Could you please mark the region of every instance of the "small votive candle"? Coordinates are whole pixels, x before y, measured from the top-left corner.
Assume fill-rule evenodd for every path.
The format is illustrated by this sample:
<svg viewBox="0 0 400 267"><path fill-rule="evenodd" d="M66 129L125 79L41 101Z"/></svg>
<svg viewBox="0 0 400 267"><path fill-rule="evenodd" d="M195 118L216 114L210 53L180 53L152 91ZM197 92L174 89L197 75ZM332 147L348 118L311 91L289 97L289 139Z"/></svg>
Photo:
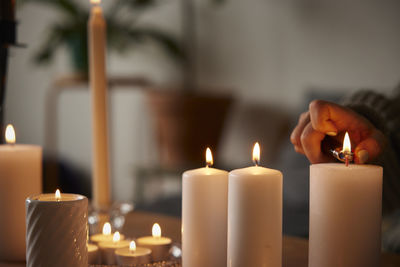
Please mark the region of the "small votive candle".
<svg viewBox="0 0 400 267"><path fill-rule="evenodd" d="M146 264L151 262L151 250L147 248L140 247L136 247L135 241L131 241L129 247L121 248L116 250L115 253L118 265L124 265L142 264Z"/></svg>
<svg viewBox="0 0 400 267"><path fill-rule="evenodd" d="M147 236L138 238L137 240L138 246L147 248L151 250L152 252L152 260L156 262L165 260L168 258L171 245L172 241L170 238L164 237L161 236L161 229L158 223L155 223L152 228L152 236Z"/></svg>
<svg viewBox="0 0 400 267"><path fill-rule="evenodd" d="M113 235L111 230L111 226L109 222L107 222L103 225L102 232L102 233L97 234L93 235L90 237L90 241L95 244L99 244L101 242L109 241L113 241ZM125 238L125 236L121 234L120 235L120 240L124 240Z"/></svg>
<svg viewBox="0 0 400 267"><path fill-rule="evenodd" d="M95 264L100 264L99 250L97 245L91 244L87 244L88 254L88 264L97 265Z"/></svg>
<svg viewBox="0 0 400 267"><path fill-rule="evenodd" d="M123 248L125 247L129 247L129 241L127 240L120 240L120 235L118 231L114 233L112 241L105 241L101 242L98 244L100 251L102 264L106 264L111 265L116 264L115 251L117 249Z"/></svg>

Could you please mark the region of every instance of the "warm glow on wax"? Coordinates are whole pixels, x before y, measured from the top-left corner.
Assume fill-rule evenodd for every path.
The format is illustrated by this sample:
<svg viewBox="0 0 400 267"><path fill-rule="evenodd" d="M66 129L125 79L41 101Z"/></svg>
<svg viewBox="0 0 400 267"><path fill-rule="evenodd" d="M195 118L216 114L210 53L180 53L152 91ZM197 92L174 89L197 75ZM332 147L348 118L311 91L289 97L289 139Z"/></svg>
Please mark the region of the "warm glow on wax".
<svg viewBox="0 0 400 267"><path fill-rule="evenodd" d="M111 226L109 222L107 222L103 225L102 234L105 235L110 235L111 233Z"/></svg>
<svg viewBox="0 0 400 267"><path fill-rule="evenodd" d="M131 241L129 245L129 251L132 252L136 251L136 245L135 241Z"/></svg>
<svg viewBox="0 0 400 267"><path fill-rule="evenodd" d="M8 124L6 128L5 135L5 137L7 144L15 144L16 140L16 138L14 128L11 124Z"/></svg>
<svg viewBox="0 0 400 267"><path fill-rule="evenodd" d="M258 142L256 142L253 149L253 161L256 166L260 165L259 164L260 158L260 147Z"/></svg>
<svg viewBox="0 0 400 267"><path fill-rule="evenodd" d="M206 165L207 167L211 167L213 164L213 160L212 153L209 147L208 149L207 147L206 152Z"/></svg>
<svg viewBox="0 0 400 267"><path fill-rule="evenodd" d="M113 242L116 243L120 241L121 237L120 238L120 234L118 231L114 233L113 238Z"/></svg>
<svg viewBox="0 0 400 267"><path fill-rule="evenodd" d="M351 152L351 144L350 139L347 131L344 138L343 147L343 152Z"/></svg>
<svg viewBox="0 0 400 267"><path fill-rule="evenodd" d="M152 228L152 236L155 237L161 237L161 228L159 224L157 223L155 223Z"/></svg>
<svg viewBox="0 0 400 267"><path fill-rule="evenodd" d="M59 189L57 189L55 193L55 199L58 201L62 200L61 199L61 194Z"/></svg>

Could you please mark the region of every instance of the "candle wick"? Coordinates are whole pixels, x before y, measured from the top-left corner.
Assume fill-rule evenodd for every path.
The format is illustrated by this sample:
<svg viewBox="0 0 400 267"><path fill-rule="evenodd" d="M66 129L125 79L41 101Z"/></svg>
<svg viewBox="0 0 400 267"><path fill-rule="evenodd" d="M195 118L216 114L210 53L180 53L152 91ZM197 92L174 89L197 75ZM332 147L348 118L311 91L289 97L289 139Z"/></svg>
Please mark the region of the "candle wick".
<svg viewBox="0 0 400 267"><path fill-rule="evenodd" d="M259 161L257 160L253 160L253 163L256 165L254 166L259 166Z"/></svg>
<svg viewBox="0 0 400 267"><path fill-rule="evenodd" d="M349 157L347 154L345 157L345 164L347 168L349 164Z"/></svg>

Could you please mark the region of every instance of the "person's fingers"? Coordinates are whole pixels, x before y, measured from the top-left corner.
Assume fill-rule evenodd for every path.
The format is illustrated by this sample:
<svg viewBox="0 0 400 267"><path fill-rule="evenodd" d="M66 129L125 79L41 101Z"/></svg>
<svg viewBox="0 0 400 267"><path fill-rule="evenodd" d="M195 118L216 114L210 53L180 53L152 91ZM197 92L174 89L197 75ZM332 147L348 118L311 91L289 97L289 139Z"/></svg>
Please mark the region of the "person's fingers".
<svg viewBox="0 0 400 267"><path fill-rule="evenodd" d="M385 138L382 132L376 129L374 129L370 136L360 142L356 147L354 151L355 159L355 163L359 164L363 164L367 162L371 161L378 157L378 156L382 151L385 145Z"/></svg>
<svg viewBox="0 0 400 267"><path fill-rule="evenodd" d="M314 129L311 122L309 122L305 127L302 133L301 138L302 147L304 151L304 153L312 164L316 163L327 162L331 160L326 156L326 155L322 153L321 148L321 141L325 138L325 134Z"/></svg>
<svg viewBox="0 0 400 267"><path fill-rule="evenodd" d="M304 151L303 151L300 138L301 138L301 135L305 127L310 121L310 116L308 111L303 113L302 113L299 118L298 124L297 125L294 129L291 134L290 139L292 143L295 147L296 152L304 154Z"/></svg>
<svg viewBox="0 0 400 267"><path fill-rule="evenodd" d="M294 145L294 148L297 153L305 155L304 151L302 147L303 146L300 146Z"/></svg>
<svg viewBox="0 0 400 267"><path fill-rule="evenodd" d="M309 106L310 116L313 128L318 131L329 135L333 136L337 135L338 130L334 123L332 119L333 118L333 114L331 114L331 103L325 101L319 100L315 100L311 102Z"/></svg>
<svg viewBox="0 0 400 267"><path fill-rule="evenodd" d="M314 129L323 133L333 136L342 131L363 132L369 130L373 127L369 121L352 110L334 103L329 102L321 100L314 100L309 104L311 122L312 122Z"/></svg>

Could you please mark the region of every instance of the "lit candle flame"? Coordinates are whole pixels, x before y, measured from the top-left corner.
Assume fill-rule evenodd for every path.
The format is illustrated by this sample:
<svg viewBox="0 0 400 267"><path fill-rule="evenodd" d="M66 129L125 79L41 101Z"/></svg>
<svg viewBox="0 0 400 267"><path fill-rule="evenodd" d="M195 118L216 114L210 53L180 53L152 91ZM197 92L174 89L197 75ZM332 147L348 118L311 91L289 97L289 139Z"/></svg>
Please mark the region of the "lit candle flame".
<svg viewBox="0 0 400 267"><path fill-rule="evenodd" d="M161 237L161 228L159 224L157 223L155 223L152 228L152 236L157 238Z"/></svg>
<svg viewBox="0 0 400 267"><path fill-rule="evenodd" d="M115 243L119 242L121 237L120 238L120 233L117 231L116 231L113 236L113 242Z"/></svg>
<svg viewBox="0 0 400 267"><path fill-rule="evenodd" d="M129 245L129 251L131 252L135 252L136 250L136 245L135 241L131 241Z"/></svg>
<svg viewBox="0 0 400 267"><path fill-rule="evenodd" d="M5 135L6 143L9 144L15 144L16 140L15 132L14 127L10 124L8 124L5 131Z"/></svg>
<svg viewBox="0 0 400 267"><path fill-rule="evenodd" d="M59 189L57 189L55 193L55 197L56 201L60 201L61 199L61 194Z"/></svg>
<svg viewBox="0 0 400 267"><path fill-rule="evenodd" d="M91 4L95 4L96 5L100 4L101 0L90 0Z"/></svg>
<svg viewBox="0 0 400 267"><path fill-rule="evenodd" d="M253 149L253 161L256 166L260 165L259 164L260 158L260 147L258 142L256 142Z"/></svg>
<svg viewBox="0 0 400 267"><path fill-rule="evenodd" d="M347 153L351 152L351 144L350 139L347 131L344 138L343 146L343 150L341 151L345 152L349 152Z"/></svg>
<svg viewBox="0 0 400 267"><path fill-rule="evenodd" d="M206 165L207 167L211 167L213 164L213 160L212 153L210 149L210 148L207 147L206 152Z"/></svg>
<svg viewBox="0 0 400 267"><path fill-rule="evenodd" d="M111 226L109 222L107 222L103 225L102 234L105 235L111 235Z"/></svg>

